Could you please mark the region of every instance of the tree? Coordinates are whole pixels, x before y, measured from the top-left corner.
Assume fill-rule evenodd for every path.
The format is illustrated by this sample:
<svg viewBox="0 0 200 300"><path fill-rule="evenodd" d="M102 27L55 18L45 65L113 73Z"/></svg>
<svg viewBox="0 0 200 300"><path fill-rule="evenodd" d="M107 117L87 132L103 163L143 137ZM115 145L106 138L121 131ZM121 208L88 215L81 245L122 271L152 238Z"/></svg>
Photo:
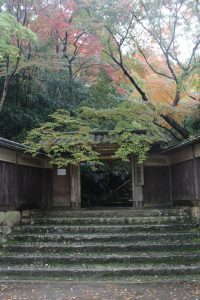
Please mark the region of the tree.
<svg viewBox="0 0 200 300"><path fill-rule="evenodd" d="M96 30L102 39L104 46L103 52L109 57L110 61L119 67L124 74L140 95L142 100L146 102L151 101L142 85L138 81L126 63L125 56L134 57L135 53L140 53L146 64L154 73L175 83L176 92L171 105L175 106L179 105L181 89L184 81L194 70L199 68L196 58L199 48L200 41L199 28L199 4L198 0L195 1L195 7L193 1L187 0L181 1L177 0L167 1L144 1L140 0L132 1L127 0L123 3L117 0L110 1L104 0L101 4L91 1L85 5L90 21L92 20ZM182 61L179 54L180 36L186 33L191 42L191 52L186 61ZM188 138L188 133L186 129L168 114L164 112L161 115L164 121L169 125L184 138ZM156 66L149 61L149 57L154 51L154 55L160 55L165 62L164 71L160 66Z"/></svg>
<svg viewBox="0 0 200 300"><path fill-rule="evenodd" d="M116 108L95 110L94 108L81 108L74 116L70 116L69 112L64 110L60 110L53 114L50 121L31 131L26 139L27 151L32 153L32 155L36 155L42 152L46 154L49 159L51 164L58 167L62 167L68 164L77 164L83 161L91 161L98 164L99 153L97 149L99 141L95 142L95 131L109 129L106 137L107 142L118 146L113 156L119 159L128 159L129 155L133 154L137 155L139 163L143 161L152 145L159 142L166 140L166 138L154 123L155 113L150 104L138 103L139 102L131 103L127 101Z"/></svg>
<svg viewBox="0 0 200 300"><path fill-rule="evenodd" d="M178 139L187 138L189 133L183 125L184 113L181 111L185 100L191 106L198 98L190 87L199 75L199 4L198 0L172 0L168 1L160 0L156 1L138 0L104 0L100 2L95 0L54 0L50 1L40 0L5 0L0 7L1 15L12 16L12 22L9 22L9 30L0 33L1 44L7 44L7 49L14 50L13 56L7 54L1 50L2 55L0 86L6 99L6 108L5 113L11 114L17 112L21 115L25 110L34 111L36 126L40 122L47 121L49 117L39 113L43 106L47 115L59 108L65 108L73 114L77 107L85 105L100 109L117 107L122 101L139 99L145 103L144 109L150 112L147 105L151 104L151 112L149 117L155 125L165 129ZM186 40L190 40L190 56L183 56L180 47ZM30 34L30 29L38 35L37 47L33 47L36 39L22 34L21 30L27 30ZM1 119L8 123L9 118L1 114ZM13 20L17 23L15 29L11 35ZM12 118L19 126L21 121L17 118ZM32 129L33 123L30 115L30 124ZM155 113L152 120L153 109Z"/></svg>
<svg viewBox="0 0 200 300"><path fill-rule="evenodd" d="M120 94L120 91L116 88L115 83L116 83L109 74L107 70L100 70L102 71L98 72L98 77L96 78L91 79L91 82L89 88L89 93L88 97L81 102L80 106L86 107L84 106L91 107L97 109L103 109L117 107L125 98L125 96Z"/></svg>
<svg viewBox="0 0 200 300"><path fill-rule="evenodd" d="M0 11L2 12L6 12L12 15L16 18L19 23L26 27L28 27L31 21L35 15L36 11L36 1L32 0L3 0L1 1L0 2ZM38 0L37 3L37 7L40 2L39 0Z"/></svg>
<svg viewBox="0 0 200 300"><path fill-rule="evenodd" d="M198 0L193 1L179 0L173 0L169 2L161 1L157 1L155 4L151 1L146 1L140 0L140 6L142 10L142 16L138 17L136 13L133 13L134 19L137 23L142 31L146 34L151 41L152 45L156 47L164 59L164 64L166 68L165 73L156 68L148 59L148 54L149 52L144 45L144 40L140 39L135 35L132 34L135 43L139 52L144 58L146 63L153 72L174 82L176 88L176 92L172 104L173 106L177 106L180 100L180 96L184 80L196 69L199 67L197 63L196 56L198 52L200 43L200 36L199 31L200 27L199 12L199 4ZM190 39L190 48L185 59L181 57L183 53L180 48L182 38L186 44L186 39Z"/></svg>
<svg viewBox="0 0 200 300"><path fill-rule="evenodd" d="M38 33L43 42L50 40L53 44L55 51L55 56L54 63L56 68L68 71L69 91L72 97L74 83L87 69L92 67L97 64L100 48L100 43L95 35L85 30L84 26L80 26L79 18L82 18L77 2L73 0L63 1L54 0L50 3L46 3L37 13L37 17L31 24L31 28Z"/></svg>
<svg viewBox="0 0 200 300"><path fill-rule="evenodd" d="M17 73L21 69L26 68L25 54L30 45L37 42L37 38L35 34L29 29L19 23L16 18L8 13L2 12L0 15L0 29L1 27L0 35L0 76L4 78L4 82L3 89L0 100L0 112L2 111L7 94L9 85L12 79Z"/></svg>

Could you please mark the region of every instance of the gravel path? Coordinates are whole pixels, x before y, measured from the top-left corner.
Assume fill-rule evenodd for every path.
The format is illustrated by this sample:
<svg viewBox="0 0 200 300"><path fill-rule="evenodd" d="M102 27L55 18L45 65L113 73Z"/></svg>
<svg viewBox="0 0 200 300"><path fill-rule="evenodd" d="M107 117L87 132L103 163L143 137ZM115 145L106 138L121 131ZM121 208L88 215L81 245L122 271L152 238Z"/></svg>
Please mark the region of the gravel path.
<svg viewBox="0 0 200 300"><path fill-rule="evenodd" d="M33 283L27 282L13 283L0 283L0 300L38 300L42 299L55 300L127 300L131 299L154 300L200 300L200 282L192 282L171 283L143 284L121 283L73 283L51 282L50 283L44 282L35 282Z"/></svg>

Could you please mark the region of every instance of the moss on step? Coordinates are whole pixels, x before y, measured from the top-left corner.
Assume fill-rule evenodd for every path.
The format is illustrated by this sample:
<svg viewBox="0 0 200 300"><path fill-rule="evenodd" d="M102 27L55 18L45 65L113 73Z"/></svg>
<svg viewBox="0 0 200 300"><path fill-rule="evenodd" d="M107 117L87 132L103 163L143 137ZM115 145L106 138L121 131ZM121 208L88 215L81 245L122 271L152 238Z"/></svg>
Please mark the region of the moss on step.
<svg viewBox="0 0 200 300"><path fill-rule="evenodd" d="M120 211L114 212L91 212L85 211L83 215L79 212L73 212L70 217L67 212L60 212L56 217L56 213L34 212L31 217L23 217L24 224L20 226L10 235L10 239L6 244L0 257L0 277L27 279L69 280L120 281L153 281L158 279L167 280L171 278L190 278L200 278L200 229L195 227L184 210L152 210L148 217L148 210L138 211L138 217L135 211L131 217L132 210L122 211L124 215L120 216ZM31 225L27 223L35 223Z"/></svg>

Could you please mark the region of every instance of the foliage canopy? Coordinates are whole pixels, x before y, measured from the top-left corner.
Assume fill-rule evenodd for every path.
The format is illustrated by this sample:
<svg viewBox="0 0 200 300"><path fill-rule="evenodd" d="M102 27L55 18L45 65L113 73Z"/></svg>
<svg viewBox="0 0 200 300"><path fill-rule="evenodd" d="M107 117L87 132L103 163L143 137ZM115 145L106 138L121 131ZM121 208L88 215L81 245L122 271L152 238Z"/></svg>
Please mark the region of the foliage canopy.
<svg viewBox="0 0 200 300"><path fill-rule="evenodd" d="M20 55L20 51L19 44L16 42L19 41L20 43L24 42L28 43L31 42L36 43L37 41L37 35L34 33L28 28L20 24L14 16L8 13L4 12L0 13L0 29L1 27L0 36L0 62L2 63L8 57L9 57L11 61L15 62L18 57L19 59Z"/></svg>
<svg viewBox="0 0 200 300"><path fill-rule="evenodd" d="M151 146L166 139L153 121L155 117L155 111L151 105L146 106L146 104L138 102L135 103L127 101L116 108L95 110L97 109L84 107L71 116L69 112L64 110L59 110L51 116L51 121L44 124L30 132L26 140L28 151L35 155L40 153L45 153L50 160L50 164L60 167L70 164L77 164L83 161L90 161L98 163L99 157L98 147L99 141L95 142L95 131L104 130L108 130L105 143L117 145L117 147L113 154L116 158L127 160L130 154L134 154L138 157L138 161L142 162L145 158Z"/></svg>
<svg viewBox="0 0 200 300"><path fill-rule="evenodd" d="M108 129L110 142L119 144L115 155L124 159L132 152L138 153L140 161L144 158L146 152L154 142L159 141L161 131L176 141L187 138L193 126L199 127L190 120L199 114L193 114L199 101L199 55L200 37L199 33L200 17L200 4L198 0L171 0L167 1L157 0L101 0L65 0L39 1L27 0L1 0L0 5L0 30L0 56L0 135L21 141L30 129L43 125L30 134L28 140L41 141L44 149L52 161L55 154L55 164L59 165L64 152L68 153L69 162L74 163L86 159L98 159L93 146L93 131ZM70 138L72 145L66 146L63 141L60 152L57 143L48 152L48 129L50 137L55 134L55 141L61 141L65 131L75 131ZM135 135L133 129L145 129L147 134ZM187 56L183 57L183 49L188 48ZM40 144L35 146L35 152L39 151Z"/></svg>

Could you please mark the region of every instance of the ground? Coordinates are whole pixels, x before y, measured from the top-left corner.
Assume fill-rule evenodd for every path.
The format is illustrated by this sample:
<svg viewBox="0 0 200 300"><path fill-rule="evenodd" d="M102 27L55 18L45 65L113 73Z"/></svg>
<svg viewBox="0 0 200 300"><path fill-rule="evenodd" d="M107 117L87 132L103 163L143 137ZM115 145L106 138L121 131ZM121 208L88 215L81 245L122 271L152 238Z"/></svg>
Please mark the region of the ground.
<svg viewBox="0 0 200 300"><path fill-rule="evenodd" d="M132 299L137 300L186 300L200 300L200 282L192 282L168 283L146 284L118 283L69 283L53 282L49 283L45 282L35 283L27 282L0 283L0 300L39 300L43 299L54 300L117 300L128 300Z"/></svg>

